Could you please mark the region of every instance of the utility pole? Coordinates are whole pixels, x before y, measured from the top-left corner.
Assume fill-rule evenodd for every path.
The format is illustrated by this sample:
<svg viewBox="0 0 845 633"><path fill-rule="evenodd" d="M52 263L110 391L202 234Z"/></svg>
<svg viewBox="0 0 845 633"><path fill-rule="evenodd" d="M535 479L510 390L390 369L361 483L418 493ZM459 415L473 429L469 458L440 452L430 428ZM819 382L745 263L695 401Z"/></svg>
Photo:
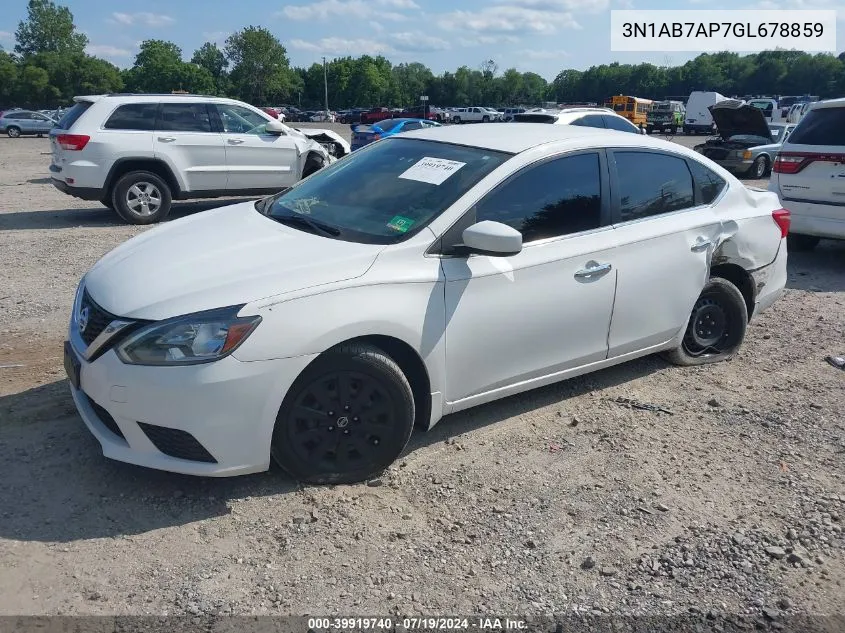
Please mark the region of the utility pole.
<svg viewBox="0 0 845 633"><path fill-rule="evenodd" d="M326 117L328 117L329 113L328 93L327 80L327 74L326 57L323 55L324 82L325 98L325 107Z"/></svg>

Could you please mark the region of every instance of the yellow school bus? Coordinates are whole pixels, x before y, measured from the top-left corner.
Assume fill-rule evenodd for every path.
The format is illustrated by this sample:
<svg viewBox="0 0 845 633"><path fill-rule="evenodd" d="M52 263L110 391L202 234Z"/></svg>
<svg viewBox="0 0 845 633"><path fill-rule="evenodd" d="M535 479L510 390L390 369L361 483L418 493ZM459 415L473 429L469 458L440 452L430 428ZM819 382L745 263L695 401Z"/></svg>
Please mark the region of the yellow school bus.
<svg viewBox="0 0 845 633"><path fill-rule="evenodd" d="M629 96L617 95L611 97L605 101L605 107L613 110L618 114L628 119L635 125L646 125L647 114L653 106L653 100L645 99Z"/></svg>

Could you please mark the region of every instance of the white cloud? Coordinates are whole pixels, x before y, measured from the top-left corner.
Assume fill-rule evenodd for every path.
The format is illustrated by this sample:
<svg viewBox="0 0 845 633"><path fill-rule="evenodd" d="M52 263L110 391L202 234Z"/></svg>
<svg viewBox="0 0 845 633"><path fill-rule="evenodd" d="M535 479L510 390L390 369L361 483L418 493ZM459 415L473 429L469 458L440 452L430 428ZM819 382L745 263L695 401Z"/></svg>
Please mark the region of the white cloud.
<svg viewBox="0 0 845 633"><path fill-rule="evenodd" d="M367 39L348 39L336 37L328 37L312 42L296 39L290 41L290 48L321 54L332 55L360 55L367 54L374 55L395 52L393 48L385 43Z"/></svg>
<svg viewBox="0 0 845 633"><path fill-rule="evenodd" d="M87 54L94 56L113 58L118 58L129 57L133 54L130 50L109 45L100 45L90 44L85 49Z"/></svg>
<svg viewBox="0 0 845 633"><path fill-rule="evenodd" d="M560 59L564 59L570 56L569 53L563 50L535 49L522 49L514 53L513 57L517 59L521 58L533 60Z"/></svg>
<svg viewBox="0 0 845 633"><path fill-rule="evenodd" d="M362 18L375 15L381 20L396 21L402 21L408 18L406 14L395 11L382 11L382 7L397 9L416 9L420 7L412 0L321 0L305 5L285 5L280 12L276 13L276 17L282 17L294 20L324 20L347 16Z"/></svg>
<svg viewBox="0 0 845 633"><path fill-rule="evenodd" d="M518 37L510 35L477 35L479 36L465 37L458 38L458 43L464 47L473 47L478 46L511 43L516 43L520 41Z"/></svg>
<svg viewBox="0 0 845 633"><path fill-rule="evenodd" d="M13 34L9 32L5 31L0 31L0 41L9 41L13 40Z"/></svg>
<svg viewBox="0 0 845 633"><path fill-rule="evenodd" d="M463 30L479 33L509 33L554 34L561 28L577 29L581 28L570 12L535 9L511 5L496 5L476 12L456 11L441 15L436 23L445 30Z"/></svg>
<svg viewBox="0 0 845 633"><path fill-rule="evenodd" d="M785 2L774 0L762 0L748 8L754 9L773 10L837 10L837 21L845 21L845 9L841 8L841 2L838 0L792 0Z"/></svg>
<svg viewBox="0 0 845 633"><path fill-rule="evenodd" d="M215 31L213 32L203 32L202 35L205 41L222 45L231 33L227 31Z"/></svg>
<svg viewBox="0 0 845 633"><path fill-rule="evenodd" d="M126 13L116 12L112 14L111 22L123 25L166 26L173 24L175 19L167 15L148 12Z"/></svg>
<svg viewBox="0 0 845 633"><path fill-rule="evenodd" d="M424 34L418 31L416 32L403 32L391 34L390 39L394 42L396 50L408 52L426 52L447 50L451 48L449 42L441 38Z"/></svg>
<svg viewBox="0 0 845 633"><path fill-rule="evenodd" d="M525 7L539 11L556 13L572 11L586 13L597 13L608 10L610 4L610 0L495 0L499 4L504 4Z"/></svg>

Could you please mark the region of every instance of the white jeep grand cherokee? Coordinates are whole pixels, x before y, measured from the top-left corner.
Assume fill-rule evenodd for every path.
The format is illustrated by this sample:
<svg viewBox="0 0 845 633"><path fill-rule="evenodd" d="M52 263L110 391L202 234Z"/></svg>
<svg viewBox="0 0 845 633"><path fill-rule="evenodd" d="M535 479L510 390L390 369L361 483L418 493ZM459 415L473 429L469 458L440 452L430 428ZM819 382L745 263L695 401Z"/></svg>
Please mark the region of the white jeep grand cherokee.
<svg viewBox="0 0 845 633"><path fill-rule="evenodd" d="M348 143L329 130L295 130L248 104L230 99L189 95L115 95L75 97L75 104L50 133L52 152L50 171L52 182L61 191L85 200L96 200L113 209L126 221L135 224L150 224L163 220L169 212L172 200L274 193L293 184L350 151Z"/></svg>

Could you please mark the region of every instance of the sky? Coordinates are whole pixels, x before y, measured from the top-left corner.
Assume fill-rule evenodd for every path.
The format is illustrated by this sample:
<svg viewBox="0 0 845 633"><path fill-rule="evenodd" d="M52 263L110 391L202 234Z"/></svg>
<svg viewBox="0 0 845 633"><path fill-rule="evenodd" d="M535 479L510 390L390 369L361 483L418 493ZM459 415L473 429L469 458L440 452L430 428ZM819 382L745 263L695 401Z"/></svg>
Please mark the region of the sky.
<svg viewBox="0 0 845 633"><path fill-rule="evenodd" d="M551 81L563 68L585 69L593 65L617 61L621 63L649 62L659 65L681 65L698 53L615 53L610 51L610 9L836 8L844 4L838 0L601 0L313 0L145 0L59 0L73 12L76 25L91 40L87 51L123 67L131 67L140 42L152 38L170 40L181 46L185 59L206 40L222 46L229 33L250 25L263 26L277 36L286 47L292 66L306 66L323 58L383 54L395 63L419 61L438 73L465 65L476 68L485 60L493 59L501 70L513 67L523 72L534 71ZM0 12L0 45L11 51L18 22L26 16L26 0L3 0L4 11ZM845 9L839 9L839 51L845 44Z"/></svg>

